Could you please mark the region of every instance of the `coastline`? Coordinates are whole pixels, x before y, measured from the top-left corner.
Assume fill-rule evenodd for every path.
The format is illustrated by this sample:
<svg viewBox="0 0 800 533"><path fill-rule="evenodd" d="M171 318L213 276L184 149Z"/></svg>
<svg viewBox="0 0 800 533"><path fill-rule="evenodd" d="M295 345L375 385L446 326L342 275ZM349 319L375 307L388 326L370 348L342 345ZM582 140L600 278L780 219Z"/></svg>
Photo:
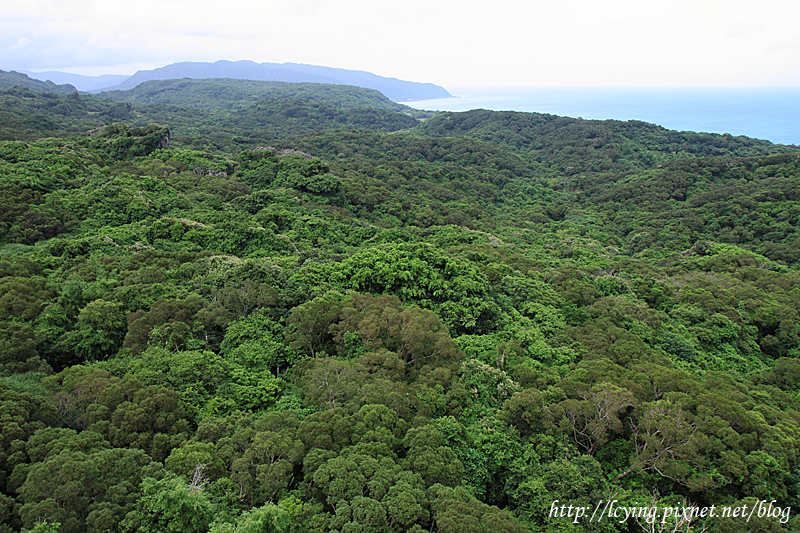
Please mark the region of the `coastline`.
<svg viewBox="0 0 800 533"><path fill-rule="evenodd" d="M657 124L671 130L728 134L768 140L777 144L800 144L800 87L759 88L611 87L456 87L448 90L456 97L442 99L401 102L416 109L447 111L464 111L481 108L499 111L533 112L588 119L637 120Z"/></svg>

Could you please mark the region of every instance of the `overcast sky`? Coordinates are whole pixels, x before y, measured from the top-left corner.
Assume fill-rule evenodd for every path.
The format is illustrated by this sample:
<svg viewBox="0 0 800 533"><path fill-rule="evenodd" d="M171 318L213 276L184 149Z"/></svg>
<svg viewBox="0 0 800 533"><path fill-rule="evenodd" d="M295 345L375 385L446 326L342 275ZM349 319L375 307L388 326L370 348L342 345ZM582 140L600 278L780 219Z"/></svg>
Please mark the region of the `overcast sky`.
<svg viewBox="0 0 800 533"><path fill-rule="evenodd" d="M529 1L409 0L402 2L350 0L135 0L1 0L0 11L0 70L58 70L89 75L127 74L180 61L251 60L259 62L294 62L369 71L380 75L447 86L800 86L800 3L796 0L675 0L655 2L647 0L559 0Z"/></svg>

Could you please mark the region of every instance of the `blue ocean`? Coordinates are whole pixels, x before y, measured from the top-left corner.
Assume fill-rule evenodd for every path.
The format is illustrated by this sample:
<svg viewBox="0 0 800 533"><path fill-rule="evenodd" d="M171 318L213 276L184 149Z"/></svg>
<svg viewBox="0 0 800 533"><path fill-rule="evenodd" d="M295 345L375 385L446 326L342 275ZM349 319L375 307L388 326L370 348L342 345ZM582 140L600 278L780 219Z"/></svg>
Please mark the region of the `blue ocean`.
<svg viewBox="0 0 800 533"><path fill-rule="evenodd" d="M639 120L659 125L672 130L719 133L769 140L774 143L800 145L800 88L540 88L461 88L448 89L454 98L404 102L416 109L451 111L463 111L474 109L525 111L588 119Z"/></svg>

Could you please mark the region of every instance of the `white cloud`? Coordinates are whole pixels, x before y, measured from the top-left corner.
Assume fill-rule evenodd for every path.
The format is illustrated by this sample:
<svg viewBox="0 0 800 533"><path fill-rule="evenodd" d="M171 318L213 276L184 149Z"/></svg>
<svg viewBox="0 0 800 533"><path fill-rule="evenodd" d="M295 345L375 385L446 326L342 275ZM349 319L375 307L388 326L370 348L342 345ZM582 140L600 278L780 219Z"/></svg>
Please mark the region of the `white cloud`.
<svg viewBox="0 0 800 533"><path fill-rule="evenodd" d="M32 43L33 41L25 37L22 37L17 40L17 42L12 45L8 50L13 51L21 49L26 47Z"/></svg>
<svg viewBox="0 0 800 533"><path fill-rule="evenodd" d="M7 0L0 5L0 47L9 51L0 68L67 69L77 72L146 68L182 61L210 61L221 59L280 62L291 61L365 70L393 77L451 85L756 85L765 83L791 83L800 77L800 51L793 23L800 14L800 4L776 0L763 0L757 5L745 0L679 0L656 3L633 0L535 0L523 3L500 0L490 3L461 0L409 0L401 4L358 0L312 0L251 2L247 0L141 0L135 3L94 0Z"/></svg>

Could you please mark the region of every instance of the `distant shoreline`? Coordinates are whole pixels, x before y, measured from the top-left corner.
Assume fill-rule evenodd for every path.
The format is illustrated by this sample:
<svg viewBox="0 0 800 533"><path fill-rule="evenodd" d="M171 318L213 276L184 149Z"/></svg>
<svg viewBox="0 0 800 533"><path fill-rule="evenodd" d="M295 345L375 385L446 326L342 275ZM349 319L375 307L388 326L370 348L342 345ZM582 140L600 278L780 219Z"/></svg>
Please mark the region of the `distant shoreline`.
<svg viewBox="0 0 800 533"><path fill-rule="evenodd" d="M514 111L533 112L588 119L641 120L675 130L728 134L768 140L777 144L800 144L800 88L610 88L542 87L520 88L456 87L448 89L455 97L402 103L418 109L446 111L464 111L481 108L499 111Z"/></svg>

